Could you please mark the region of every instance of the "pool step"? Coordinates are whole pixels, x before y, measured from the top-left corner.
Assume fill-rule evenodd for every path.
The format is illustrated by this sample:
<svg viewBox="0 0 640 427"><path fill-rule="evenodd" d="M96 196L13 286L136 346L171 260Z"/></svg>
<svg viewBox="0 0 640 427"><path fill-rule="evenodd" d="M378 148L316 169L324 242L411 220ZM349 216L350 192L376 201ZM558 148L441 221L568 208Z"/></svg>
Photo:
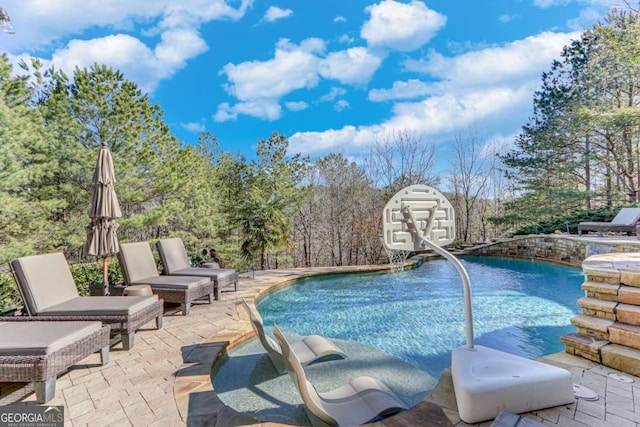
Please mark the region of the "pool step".
<svg viewBox="0 0 640 427"><path fill-rule="evenodd" d="M585 262L583 262L583 273L585 274L586 280L590 281L613 284L620 284L620 271L614 268L598 267L585 265Z"/></svg>
<svg viewBox="0 0 640 427"><path fill-rule="evenodd" d="M605 346L601 349L602 363L603 365L634 375L640 375L640 350L639 350L616 344L612 344Z"/></svg>
<svg viewBox="0 0 640 427"><path fill-rule="evenodd" d="M627 324L619 322L616 322L609 327L609 340L611 343L618 344L635 349L640 350L640 326Z"/></svg>
<svg viewBox="0 0 640 427"><path fill-rule="evenodd" d="M565 344L567 353L574 355L579 356L597 363L602 363L601 353L600 350L605 346L610 344L608 340L590 335L578 333L573 333L561 337L561 342Z"/></svg>
<svg viewBox="0 0 640 427"><path fill-rule="evenodd" d="M566 352L633 375L640 375L640 269L636 269L637 261L632 254L619 253L589 256L582 264L585 280L582 287L586 295L577 302L582 309L582 314L572 317L571 322L576 327L577 332L563 336L560 341L565 344Z"/></svg>
<svg viewBox="0 0 640 427"><path fill-rule="evenodd" d="M613 284L601 282L590 280L586 280L581 287L585 292L586 297L595 298L602 300L609 301L618 301L618 292L621 284Z"/></svg>
<svg viewBox="0 0 640 427"><path fill-rule="evenodd" d="M635 287L640 287L640 271L626 269L622 269L620 272L620 283L630 286Z"/></svg>
<svg viewBox="0 0 640 427"><path fill-rule="evenodd" d="M618 298L617 296L619 302L634 305L640 306L640 288L622 285L618 288Z"/></svg>
<svg viewBox="0 0 640 427"><path fill-rule="evenodd" d="M616 307L616 321L633 325L640 325L640 306L628 304L619 303Z"/></svg>
<svg viewBox="0 0 640 427"><path fill-rule="evenodd" d="M606 319L582 314L572 317L571 322L577 329L578 334L588 336L592 336L602 340L609 340L609 327L615 323L613 320Z"/></svg>
<svg viewBox="0 0 640 427"><path fill-rule="evenodd" d="M616 321L616 315L615 310L618 305L618 301L611 301L588 297L580 298L577 303L582 309L585 315Z"/></svg>

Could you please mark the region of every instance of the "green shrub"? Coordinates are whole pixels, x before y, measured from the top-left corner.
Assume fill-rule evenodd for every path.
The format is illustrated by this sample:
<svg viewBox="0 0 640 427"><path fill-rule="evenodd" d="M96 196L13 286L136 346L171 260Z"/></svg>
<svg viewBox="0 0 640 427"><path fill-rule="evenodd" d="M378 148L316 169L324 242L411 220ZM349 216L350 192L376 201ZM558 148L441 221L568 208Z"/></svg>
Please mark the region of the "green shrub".
<svg viewBox="0 0 640 427"><path fill-rule="evenodd" d="M102 264L101 260L97 262L74 264L70 265L70 269L80 295L85 296L89 295L89 286L94 283L103 283ZM123 278L118 261L114 262L111 260L108 265L108 278L110 284L115 284L123 282Z"/></svg>
<svg viewBox="0 0 640 427"><path fill-rule="evenodd" d="M0 311L5 311L22 306L22 301L17 286L14 281L13 278L10 274L0 274Z"/></svg>
<svg viewBox="0 0 640 427"><path fill-rule="evenodd" d="M581 222L610 222L622 207L638 207L631 205L626 205L607 208L601 208L586 210L579 210L573 211L565 215L556 217L536 223L529 224L519 228L507 237L512 237L515 235L540 234L550 234L557 230L567 232L567 224L570 234L578 234L578 224Z"/></svg>

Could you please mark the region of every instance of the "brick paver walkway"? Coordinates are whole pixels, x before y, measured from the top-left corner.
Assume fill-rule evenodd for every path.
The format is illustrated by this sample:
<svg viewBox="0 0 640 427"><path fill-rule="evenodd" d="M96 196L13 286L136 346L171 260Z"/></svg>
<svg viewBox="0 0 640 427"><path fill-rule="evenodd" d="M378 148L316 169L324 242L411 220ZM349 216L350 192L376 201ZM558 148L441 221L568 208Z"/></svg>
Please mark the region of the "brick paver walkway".
<svg viewBox="0 0 640 427"><path fill-rule="evenodd" d="M237 292L224 292L220 301L210 304L195 304L189 316L184 316L177 310L166 314L163 328L156 331L154 321L136 333L134 349L125 352L119 343L110 351L110 362L105 366L99 366L99 356L94 354L57 379L55 398L49 404L65 406L65 425L72 426L214 426L227 426L251 423L250 419L224 406L215 396L209 376L211 364L227 343L241 339L250 333L251 329L241 310L237 310L237 303L241 297L252 299L270 287L283 284L304 276L341 272L355 269L347 267L285 270L257 272L255 278L241 278ZM579 400L574 404L538 411L524 415L546 425L640 427L640 378L625 374L633 383L622 382L607 375L615 371L563 353L544 358L549 362L570 369L575 381L595 390L601 399L594 402ZM435 391L428 396L421 408L412 409L379 425L396 426L419 425L444 425L441 420L425 418L433 408L432 401L442 408L453 425L464 426L457 415L450 377L444 375ZM0 384L0 399L4 399L16 388L6 384ZM35 396L31 393L21 401L25 404L35 404ZM357 267L356 270L367 270L375 267ZM490 422L480 425L490 426Z"/></svg>

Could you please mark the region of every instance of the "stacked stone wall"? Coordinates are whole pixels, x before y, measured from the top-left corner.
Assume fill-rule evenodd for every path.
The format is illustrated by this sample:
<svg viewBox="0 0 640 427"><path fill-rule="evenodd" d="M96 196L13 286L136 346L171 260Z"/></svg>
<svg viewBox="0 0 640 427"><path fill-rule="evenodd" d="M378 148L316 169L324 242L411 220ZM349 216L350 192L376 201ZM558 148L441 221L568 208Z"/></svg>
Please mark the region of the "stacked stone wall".
<svg viewBox="0 0 640 427"><path fill-rule="evenodd" d="M481 256L510 257L528 259L539 259L577 267L581 266L583 260L590 255L623 252L640 252L640 241L602 238L581 237L565 235L529 235L478 246L464 251L469 254Z"/></svg>
<svg viewBox="0 0 640 427"><path fill-rule="evenodd" d="M635 375L640 374L640 253L618 253L593 255L583 261L582 266L585 278L582 288L586 295L577 302L583 312L570 320L576 327L578 332L561 337L561 341L565 344L567 353L577 355L615 369Z"/></svg>
<svg viewBox="0 0 640 427"><path fill-rule="evenodd" d="M562 337L561 341L565 344L566 352L633 375L640 375L640 241L633 239L582 237L563 235L531 235L479 246L469 249L464 253L481 256L493 256L543 260L582 268L585 278L582 288L586 295L577 302L583 312L570 320L576 328L576 332Z"/></svg>

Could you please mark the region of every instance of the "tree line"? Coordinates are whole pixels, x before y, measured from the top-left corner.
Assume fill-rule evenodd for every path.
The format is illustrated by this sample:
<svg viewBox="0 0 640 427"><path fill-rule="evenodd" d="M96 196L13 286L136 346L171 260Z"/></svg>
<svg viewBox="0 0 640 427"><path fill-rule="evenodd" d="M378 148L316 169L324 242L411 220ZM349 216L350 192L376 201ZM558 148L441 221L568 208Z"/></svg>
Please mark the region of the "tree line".
<svg viewBox="0 0 640 427"><path fill-rule="evenodd" d="M639 203L640 199L640 136L640 24L638 12L629 7L625 10L612 10L603 22L597 24L563 49L560 56L543 75L540 89L534 93L533 113L516 139L514 149L502 157L506 170L515 186L518 197L508 203L506 215L495 220L510 225L548 219L564 212Z"/></svg>
<svg viewBox="0 0 640 427"><path fill-rule="evenodd" d="M268 268L376 263L386 257L380 240L382 208L393 194L411 184L424 184L439 188L455 207L458 240L470 242L512 233L520 226L563 215L572 210L639 202L640 177L639 101L640 73L640 31L637 12L612 10L607 19L564 48L560 56L542 76L541 86L533 98L533 113L511 147L491 147L472 129L457 134L451 144L451 157L446 173L438 173L435 144L416 132L401 129L378 136L359 164L336 152L315 160L290 152L287 136L276 132L259 141L253 159L223 150L214 134L203 132L195 145L178 141L164 120L162 108L119 71L100 64L74 71L72 77L52 68L45 69L37 59L20 63L20 71L14 70L4 54L0 58L0 264L27 254L62 251L71 262L92 261L83 254L93 173L99 148L104 144L112 151L118 181L116 189L123 213L118 234L121 241L148 241L180 235L191 252L214 246L235 268Z"/></svg>
<svg viewBox="0 0 640 427"><path fill-rule="evenodd" d="M104 144L111 150L116 170L116 189L123 213L118 233L120 241L149 241L179 235L193 253L204 247L216 247L237 267L277 268L283 266L347 265L378 262L384 254L378 235L381 229L381 210L388 199L403 186L419 183L438 186L441 178L435 174L434 143L411 131L392 132L376 140L362 166L335 152L313 162L299 154L289 154L287 137L277 132L258 142L254 159L224 151L215 136L204 131L193 146L178 141L164 121L162 109L120 72L100 64L74 71L72 77L54 69L44 69L38 60L20 64L23 73L14 72L5 55L1 57L0 66L0 262L28 254L61 251L73 262L87 261L83 251L89 219L87 213L93 184L92 177L99 148Z"/></svg>

